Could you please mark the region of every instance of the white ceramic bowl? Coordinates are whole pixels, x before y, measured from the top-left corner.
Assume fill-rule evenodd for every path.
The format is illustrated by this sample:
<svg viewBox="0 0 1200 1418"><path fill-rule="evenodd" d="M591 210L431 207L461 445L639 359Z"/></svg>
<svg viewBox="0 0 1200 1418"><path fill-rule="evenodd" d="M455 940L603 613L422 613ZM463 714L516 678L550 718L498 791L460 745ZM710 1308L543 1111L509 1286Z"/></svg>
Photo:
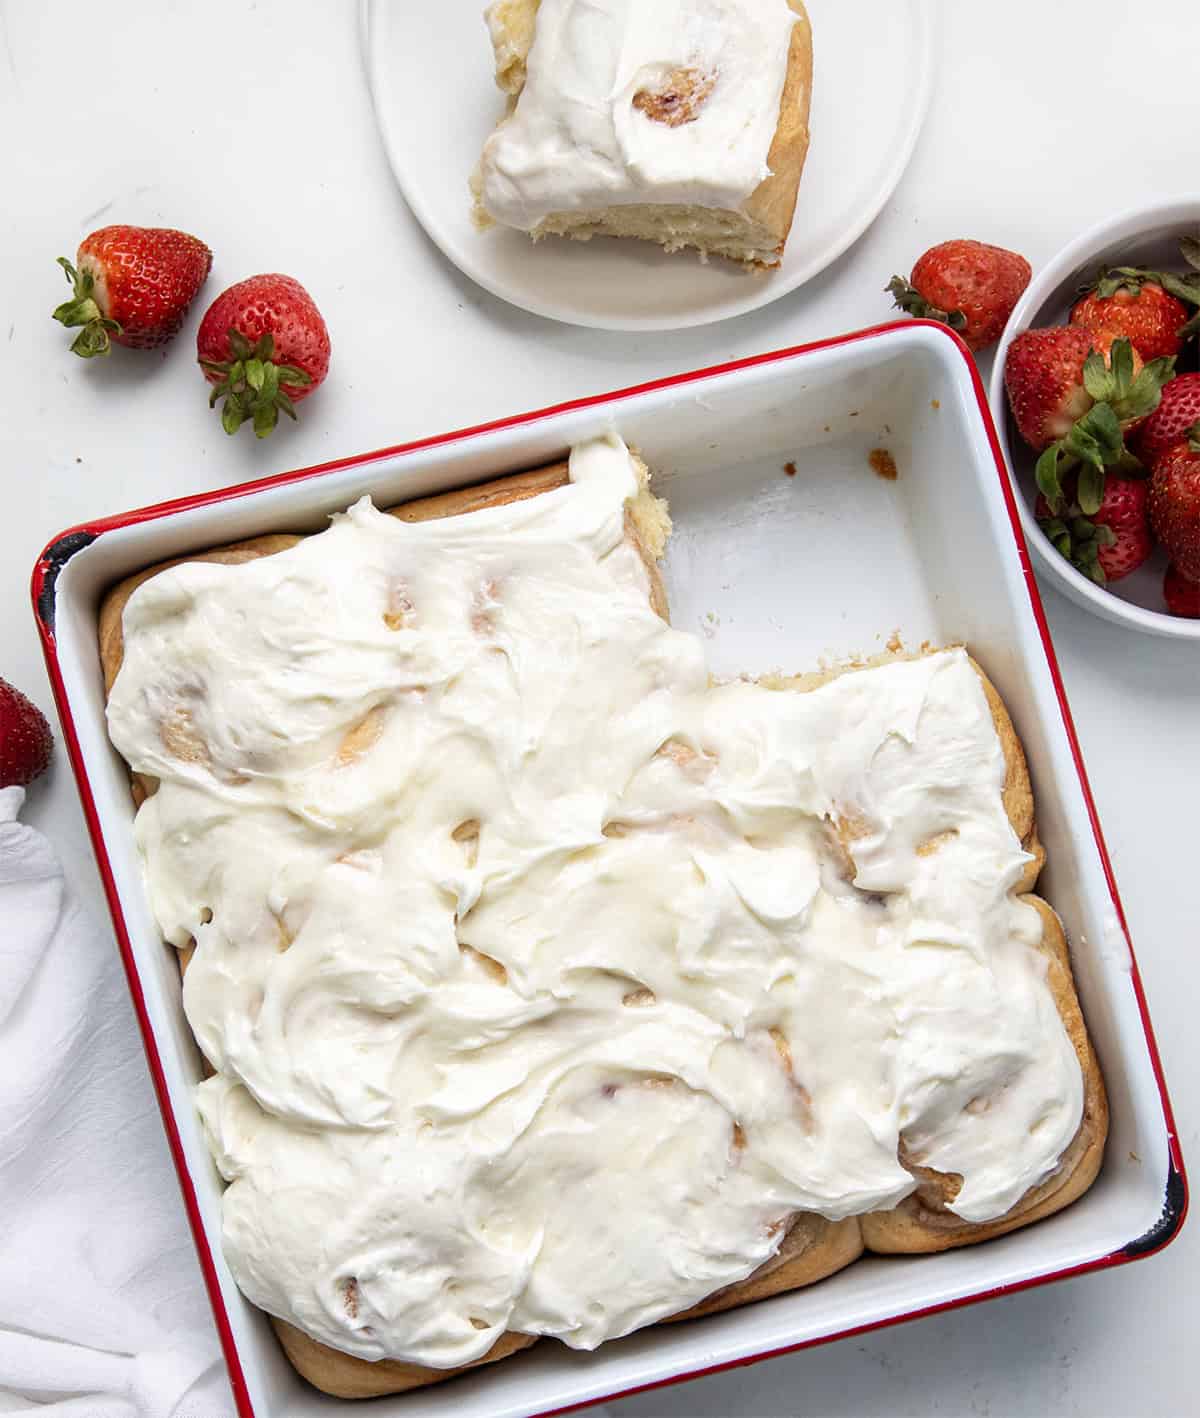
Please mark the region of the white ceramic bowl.
<svg viewBox="0 0 1200 1418"><path fill-rule="evenodd" d="M1014 478L1025 535L1039 573L1079 605L1112 622L1155 635L1192 640L1200 644L1200 621L1170 616L1163 607L1162 580L1169 559L1160 547L1138 571L1104 589L1093 583L1057 552L1035 521L1035 456L1018 434L1010 415L1004 385L1004 371L1008 347L1017 335L1028 328L1065 323L1079 287L1103 264L1180 267L1178 237L1200 231L1200 195L1178 197L1149 209L1128 212L1092 228L1063 249L1032 281L1010 318L999 345L991 379L990 397L1001 445Z"/></svg>

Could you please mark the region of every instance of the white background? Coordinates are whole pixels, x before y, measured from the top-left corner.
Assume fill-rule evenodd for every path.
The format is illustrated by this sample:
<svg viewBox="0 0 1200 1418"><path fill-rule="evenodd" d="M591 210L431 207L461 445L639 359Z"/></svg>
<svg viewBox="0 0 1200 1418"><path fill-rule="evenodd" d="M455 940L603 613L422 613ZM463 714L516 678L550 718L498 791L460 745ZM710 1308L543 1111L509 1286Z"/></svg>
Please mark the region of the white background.
<svg viewBox="0 0 1200 1418"><path fill-rule="evenodd" d="M459 278L420 233L394 186L375 135L358 53L355 6L330 0L128 0L99 7L76 0L0 0L0 462L4 513L0 520L0 672L51 708L26 593L32 561L51 534L84 519L876 322L889 314L882 286L933 241L966 234L1022 249L1036 267L1082 228L1117 210L1200 189L1200 9L1193 0L1163 0L1137 18L1125 0L946 0L939 88L911 170L876 225L843 260L805 289L737 322L678 334L614 335L559 326L505 307ZM1195 1363L1200 1230L1191 1227L1165 1254L1132 1266L611 1405L615 1415L1088 1415L1200 1413ZM1196 881L1200 860L1200 650L1109 626L1046 591L1049 615L1157 1027L1185 1154L1197 1153L1200 967ZM168 354L118 351L110 361L76 361L48 312L66 293L53 257L72 254L84 232L110 221L175 225L202 235L217 254L207 296L254 271L281 270L302 280L327 314L334 350L330 382L269 442L223 436L191 357L201 303ZM102 922L102 904L72 783L62 758L32 796L27 819L52 835L79 890ZM174 1188L164 1143L159 1154L130 1160ZM6 1286L51 1283L53 1256L44 1277L0 1277ZM429 122L453 121L454 75L446 75L447 112ZM845 0L864 9L864 44L875 0ZM436 23L437 5L426 5L415 23ZM201 1284L190 1258L180 1286Z"/></svg>

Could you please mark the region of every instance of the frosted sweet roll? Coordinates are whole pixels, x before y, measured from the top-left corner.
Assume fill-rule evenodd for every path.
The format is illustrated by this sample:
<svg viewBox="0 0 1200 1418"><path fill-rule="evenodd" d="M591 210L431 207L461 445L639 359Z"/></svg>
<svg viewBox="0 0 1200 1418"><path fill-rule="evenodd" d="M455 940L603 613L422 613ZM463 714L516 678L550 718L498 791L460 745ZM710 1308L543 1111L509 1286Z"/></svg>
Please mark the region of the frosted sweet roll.
<svg viewBox="0 0 1200 1418"><path fill-rule="evenodd" d="M186 1015L213 1073L196 1091L207 1137L224 1178L223 1233L228 1264L250 1300L340 1354L446 1370L482 1359L504 1334L547 1335L584 1350L694 1306L770 1266L804 1217L854 1227L842 1265L861 1249L855 1218L911 1201L929 1175L952 1179L941 1214L958 1238L1013 1214L1060 1173L1095 1099L1043 949L1044 916L1027 897L1039 848L1019 836L1005 795L1013 772L984 681L961 649L844 673L814 688L710 682L700 640L666 623L654 562L670 524L631 454L615 435L574 448L563 484L436 520L405 521L361 500L323 531L232 565L193 561L158 571L128 596L107 719L116 748L152 786L134 824L154 914L168 942L195 947L183 984Z"/></svg>
<svg viewBox="0 0 1200 1418"><path fill-rule="evenodd" d="M812 36L801 0L567 0L496 0L487 13L499 85L509 96L509 111L487 141L473 182L480 225L498 223L539 237L554 234L586 239L599 235L641 237L673 250L688 246L755 266L778 265L789 231L807 150L812 71Z"/></svg>

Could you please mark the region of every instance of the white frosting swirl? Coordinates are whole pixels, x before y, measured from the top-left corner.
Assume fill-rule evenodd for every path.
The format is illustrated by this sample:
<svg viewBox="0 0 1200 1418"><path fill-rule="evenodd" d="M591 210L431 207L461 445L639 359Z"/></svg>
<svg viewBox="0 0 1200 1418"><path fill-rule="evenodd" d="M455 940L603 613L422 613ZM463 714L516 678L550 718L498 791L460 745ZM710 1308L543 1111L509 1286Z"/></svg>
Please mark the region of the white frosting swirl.
<svg viewBox="0 0 1200 1418"><path fill-rule="evenodd" d="M979 679L961 650L845 675L808 694L709 683L699 641L666 625L649 609L645 571L622 531L636 479L625 446L612 437L574 450L568 487L453 519L406 524L362 502L293 549L238 566L188 562L143 583L124 611L125 656L108 708L111 738L132 766L161 780L135 820L154 912L169 941L197 941L183 992L189 1022L217 1074L197 1089L201 1115L224 1177L224 1248L239 1284L252 1301L346 1352L450 1367L482 1355L504 1329L551 1334L584 1349L682 1309L769 1259L797 1209L839 1218L894 1204L914 1187L896 1152L964 1177L953 1210L972 1222L999 1216L1054 1169L1082 1118L1081 1072L1044 978L1038 915L1011 894L1026 858L1002 808L1003 754ZM829 824L855 823L852 869Z"/></svg>
<svg viewBox="0 0 1200 1418"><path fill-rule="evenodd" d="M488 137L481 163L481 201L489 214L504 225L530 231L552 213L634 204L691 204L737 212L770 171L766 162L778 122L795 13L781 0L540 0L524 88L513 113ZM656 120L636 105L637 95L668 90L680 72L694 82L695 118L675 125Z"/></svg>

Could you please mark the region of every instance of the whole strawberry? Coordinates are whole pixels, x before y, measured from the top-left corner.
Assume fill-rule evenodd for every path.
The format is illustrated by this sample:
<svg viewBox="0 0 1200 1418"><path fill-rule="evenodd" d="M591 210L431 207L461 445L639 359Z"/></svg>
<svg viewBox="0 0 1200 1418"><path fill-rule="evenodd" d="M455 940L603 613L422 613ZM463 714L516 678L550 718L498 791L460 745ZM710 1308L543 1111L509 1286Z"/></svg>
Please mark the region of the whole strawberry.
<svg viewBox="0 0 1200 1418"><path fill-rule="evenodd" d="M1005 384L1013 416L1022 437L1038 452L1068 434L1077 420L1089 411L1095 401L1085 388L1083 380L1084 363L1093 347L1092 335L1080 327L1056 326L1026 330L1016 337L1008 349L1005 371Z"/></svg>
<svg viewBox="0 0 1200 1418"><path fill-rule="evenodd" d="M1156 282L1118 284L1106 294L1109 284L1102 281L1099 288L1084 296L1071 310L1071 323L1088 330L1095 336L1106 336L1110 339L1127 338L1143 360L1148 361L1161 357L1178 355L1184 343L1180 333L1189 320L1188 308Z"/></svg>
<svg viewBox="0 0 1200 1418"><path fill-rule="evenodd" d="M1163 594L1169 613L1180 617L1200 619L1200 581L1186 579L1173 562L1168 567L1164 577Z"/></svg>
<svg viewBox="0 0 1200 1418"><path fill-rule="evenodd" d="M1034 471L1037 485L1053 517L1063 516L1066 503L1074 501L1083 517L1093 517L1102 506L1107 472L1140 473L1144 470L1125 446L1125 435L1136 430L1158 404L1162 383L1173 375L1174 357L1162 357L1144 366L1128 340L1093 336L1075 326L1026 331L1012 343L1005 373L1010 403L1023 435L1031 442L1059 429L1074 409L1085 408L1064 434L1044 445ZM1090 348L1075 374L1081 341L1093 342L1099 348ZM1068 484L1075 490L1070 497L1065 490Z"/></svg>
<svg viewBox="0 0 1200 1418"><path fill-rule="evenodd" d="M1055 547L1081 571L1099 584L1121 579L1140 567L1153 551L1153 540L1147 516L1148 481L1144 478L1130 478L1108 473L1099 507L1088 517L1074 500L1056 517L1044 496L1039 497L1035 512L1040 525Z"/></svg>
<svg viewBox="0 0 1200 1418"><path fill-rule="evenodd" d="M1179 442L1162 454L1155 463L1150 483L1149 500L1150 521L1154 531L1184 578L1194 581L1200 580L1200 441L1188 440Z"/></svg>
<svg viewBox="0 0 1200 1418"><path fill-rule="evenodd" d="M935 246L919 258L908 282L896 275L885 289L894 296L896 306L916 317L937 320L956 330L971 350L979 350L997 341L1031 277L1031 267L1024 257L1009 250L973 240L953 240Z"/></svg>
<svg viewBox="0 0 1200 1418"><path fill-rule="evenodd" d="M1141 461L1150 467L1168 449L1192 434L1200 439L1200 373L1188 373L1175 377L1163 386L1159 406L1149 417L1137 435L1135 450Z"/></svg>
<svg viewBox="0 0 1200 1418"><path fill-rule="evenodd" d="M326 378L332 348L325 323L310 295L298 281L281 274L262 274L240 282L218 296L203 317L197 336L198 358L208 381L215 386L210 396L210 408L223 398L222 424L228 434L236 433L244 421L250 421L258 438L266 437L275 428L280 410L295 420L295 405L313 393Z"/></svg>
<svg viewBox="0 0 1200 1418"><path fill-rule="evenodd" d="M1056 440L1067 438L1079 421L1098 403L1108 404L1124 434L1132 432L1158 405L1162 386L1174 373L1174 358L1160 358L1146 365L1127 340L1094 335L1077 326L1057 326L1026 330L1016 337L1008 349L1004 380L1014 418L1024 439L1040 452Z"/></svg>
<svg viewBox="0 0 1200 1418"><path fill-rule="evenodd" d="M1136 300L1140 293L1156 286L1178 305L1170 305L1157 294L1151 294L1146 311L1160 310L1165 313L1164 328L1171 326L1179 312L1183 313L1184 323L1173 331L1182 343L1200 332L1200 236L1186 235L1179 239L1180 258L1187 270L1155 269L1125 266L1101 269L1093 286L1081 288L1086 292L1093 290L1103 303L1123 290ZM1175 353L1176 349L1164 348L1161 353ZM1131 334L1130 330L1122 329L1116 333Z"/></svg>
<svg viewBox="0 0 1200 1418"><path fill-rule="evenodd" d="M45 770L49 762L53 745L53 738L49 724L42 712L22 693L6 681L0 678L0 788L28 784Z"/></svg>
<svg viewBox="0 0 1200 1418"><path fill-rule="evenodd" d="M70 349L83 358L110 354L112 342L144 350L164 344L178 332L191 302L209 274L213 255L207 246L195 236L173 229L114 225L92 232L79 246L74 267L65 257L57 260L75 289L72 298L55 309L52 317L70 328L81 327Z"/></svg>

